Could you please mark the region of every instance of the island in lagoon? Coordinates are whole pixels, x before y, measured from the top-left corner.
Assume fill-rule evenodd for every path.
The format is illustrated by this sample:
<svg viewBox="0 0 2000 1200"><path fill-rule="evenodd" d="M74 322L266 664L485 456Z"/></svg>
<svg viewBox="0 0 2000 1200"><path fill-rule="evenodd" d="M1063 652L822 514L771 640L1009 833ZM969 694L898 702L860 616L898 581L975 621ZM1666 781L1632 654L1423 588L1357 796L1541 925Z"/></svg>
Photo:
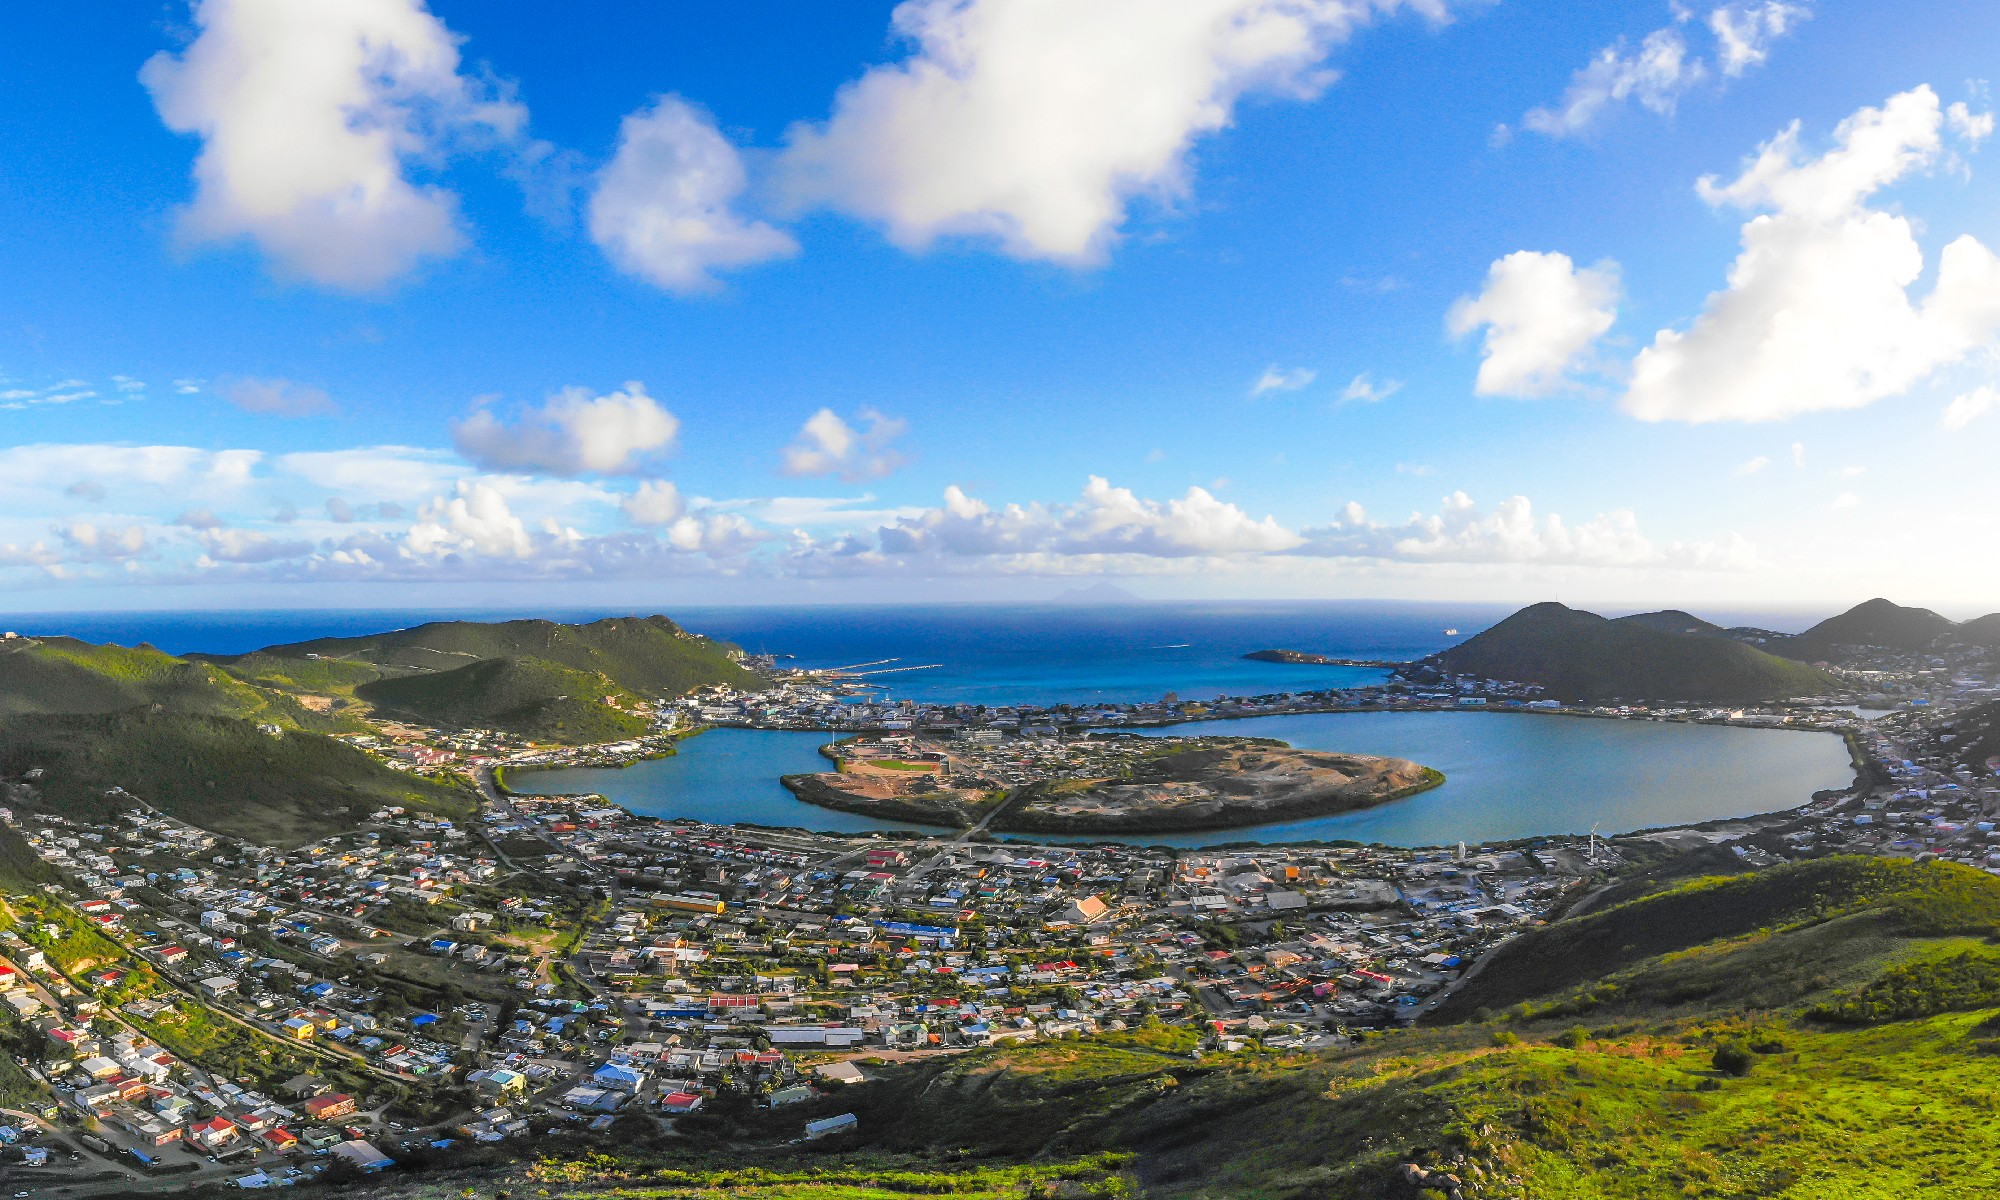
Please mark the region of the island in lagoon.
<svg viewBox="0 0 2000 1200"><path fill-rule="evenodd" d="M1399 758L1294 749L1283 742L1243 737L1117 737L1002 757L902 737L857 738L823 748L836 771L783 777L782 784L807 803L887 819L950 827L1051 834L1146 834L1227 829L1331 815L1368 808L1436 787L1445 780L1439 771Z"/></svg>
<svg viewBox="0 0 2000 1200"><path fill-rule="evenodd" d="M1410 665L1405 662L1399 661L1331 656L1319 653L1285 649L1263 649L1242 655L1245 660L1288 665L1322 665L1392 669Z"/></svg>

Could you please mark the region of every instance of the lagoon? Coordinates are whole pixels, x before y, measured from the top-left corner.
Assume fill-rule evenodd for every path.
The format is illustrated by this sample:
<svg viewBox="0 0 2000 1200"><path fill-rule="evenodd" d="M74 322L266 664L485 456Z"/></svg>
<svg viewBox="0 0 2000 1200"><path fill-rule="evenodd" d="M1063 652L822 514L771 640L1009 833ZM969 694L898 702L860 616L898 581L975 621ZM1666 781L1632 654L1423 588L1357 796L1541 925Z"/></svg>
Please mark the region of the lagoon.
<svg viewBox="0 0 2000 1200"><path fill-rule="evenodd" d="M1191 724L1146 731L1155 734L1223 734L1277 738L1298 747L1404 757L1443 771L1448 781L1440 788L1366 811L1234 830L1131 838L1138 842L1189 847L1251 841L1349 840L1407 846L1467 843L1589 831L1613 833L1750 815L1804 805L1816 790L1847 787L1854 777L1843 739L1830 733L1515 713L1365 712L1288 715ZM509 787L534 794L593 792L642 815L802 828L831 832L923 828L828 810L799 801L777 783L779 775L826 769L816 749L835 734L717 729L684 741L678 755L621 768L579 768L509 773Z"/></svg>

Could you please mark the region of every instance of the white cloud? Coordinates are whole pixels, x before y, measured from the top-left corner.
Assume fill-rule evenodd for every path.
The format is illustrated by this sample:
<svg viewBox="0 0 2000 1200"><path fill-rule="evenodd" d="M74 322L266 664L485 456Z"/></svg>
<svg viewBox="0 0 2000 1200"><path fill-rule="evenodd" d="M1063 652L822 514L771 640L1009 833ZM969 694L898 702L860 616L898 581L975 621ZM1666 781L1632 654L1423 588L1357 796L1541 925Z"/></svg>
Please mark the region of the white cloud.
<svg viewBox="0 0 2000 1200"><path fill-rule="evenodd" d="M881 549L890 554L938 554L956 556L1046 554L1059 556L1129 554L1163 557L1232 556L1285 551L1301 543L1299 537L1268 516L1259 520L1201 488L1191 486L1183 497L1162 502L1139 498L1131 491L1092 475L1079 501L1061 505L1009 505L997 511L954 486L946 490L943 506L881 528L878 535Z"/></svg>
<svg viewBox="0 0 2000 1200"><path fill-rule="evenodd" d="M671 481L643 481L634 492L623 500L621 506L628 519L638 525L662 525L670 523L683 514L686 506L677 488Z"/></svg>
<svg viewBox="0 0 2000 1200"><path fill-rule="evenodd" d="M233 405L247 412L285 417L300 417L337 414L339 408L324 390L283 379L238 378L226 381L221 385L224 398Z"/></svg>
<svg viewBox="0 0 2000 1200"><path fill-rule="evenodd" d="M1316 371L1306 368L1281 369L1275 362L1266 368L1251 388L1249 395L1254 398L1276 391L1295 391L1310 385L1316 377Z"/></svg>
<svg viewBox="0 0 2000 1200"><path fill-rule="evenodd" d="M1568 385L1567 374L1615 322L1620 289L1616 265L1608 262L1578 270L1567 255L1519 250L1491 264L1484 290L1476 297L1462 297L1447 314L1448 329L1458 338L1484 326L1485 331L1475 392L1482 395L1543 396Z"/></svg>
<svg viewBox="0 0 2000 1200"><path fill-rule="evenodd" d="M1741 464L1734 470L1733 474L1738 477L1747 477L1760 473L1771 464L1771 458L1759 455Z"/></svg>
<svg viewBox="0 0 2000 1200"><path fill-rule="evenodd" d="M1995 118L1992 112L1973 113L1963 101L1953 103L1946 108L1946 122L1952 132L1971 147L1976 149L1980 142L1993 133L1995 126Z"/></svg>
<svg viewBox="0 0 2000 1200"><path fill-rule="evenodd" d="M1806 4L1771 0L1755 0L1749 3L1729 3L1713 9L1703 25L1693 25L1694 12L1677 4L1673 6L1674 23L1647 34L1633 51L1623 39L1599 51L1589 64L1575 73L1559 104L1535 108L1524 115L1521 125L1532 131L1556 138L1578 135L1615 107L1630 100L1657 114L1672 115L1682 95L1710 78L1710 67L1688 40L1686 29L1712 37L1714 55L1725 78L1737 78L1767 60L1771 44L1812 15ZM1504 145L1505 132L1497 139Z"/></svg>
<svg viewBox="0 0 2000 1200"><path fill-rule="evenodd" d="M1862 504L1861 498L1855 493L1851 492L1842 492L1828 505L1832 511L1845 511L1857 508Z"/></svg>
<svg viewBox="0 0 2000 1200"><path fill-rule="evenodd" d="M1737 78L1767 60L1771 42L1785 35L1811 16L1810 8L1804 3L1787 3L1782 0L1764 0L1760 3L1740 3L1723 5L1710 12L1708 26L1717 41L1717 53L1724 75Z"/></svg>
<svg viewBox="0 0 2000 1200"><path fill-rule="evenodd" d="M1414 515L1398 526L1373 522L1359 505L1350 503L1336 520L1327 526L1303 530L1306 542L1300 553L1321 556L1374 558L1421 562L1516 563L1609 567L1661 566L1690 569L1743 569L1755 560L1749 543L1735 534L1716 542L1657 544L1642 533L1633 512L1624 509L1602 514L1575 526L1554 513L1538 519L1528 498L1517 495L1483 512L1463 491L1446 496L1438 514Z"/></svg>
<svg viewBox="0 0 2000 1200"><path fill-rule="evenodd" d="M1654 113L1672 113L1681 92L1707 75L1701 60L1690 57L1685 39L1677 28L1667 26L1646 36L1635 53L1627 54L1623 43L1607 47L1573 78L1559 106L1532 109L1521 118L1524 128L1553 137L1569 136L1585 130L1605 109L1631 98Z"/></svg>
<svg viewBox="0 0 2000 1200"><path fill-rule="evenodd" d="M1942 115L1934 91L1920 87L1848 117L1835 131L1836 146L1817 158L1801 157L1797 122L1764 145L1738 178L1725 185L1704 177L1697 189L1707 203L1754 212L1742 229L1742 251L1729 272L1729 287L1708 297L1703 311L1686 331L1663 329L1635 359L1624 407L1642 420L1769 421L1811 411L1856 408L1905 391L1940 367L1958 361L2000 331L2000 261L1974 237L1962 236L1943 248L1930 294L1913 304L1909 292L1926 265L1909 219L1867 207L1869 196L1938 158Z"/></svg>
<svg viewBox="0 0 2000 1200"><path fill-rule="evenodd" d="M744 219L732 208L748 185L739 153L715 127L711 118L675 96L660 96L648 108L623 118L617 154L599 176L589 203L590 236L619 268L677 294L714 288L713 270L747 265L797 252L792 237L766 223Z"/></svg>
<svg viewBox="0 0 2000 1200"><path fill-rule="evenodd" d="M1378 14L1411 7L1438 21L1447 15L1443 0L1100 0L906 0L891 17L895 31L916 47L908 60L874 68L840 90L827 123L793 127L778 170L794 203L828 205L882 224L895 243L919 249L946 235L993 239L1013 256L1079 264L1098 261L1116 238L1134 196L1171 200L1188 192L1190 148L1198 138L1229 126L1237 99L1254 91L1310 99L1334 78L1321 64L1331 48Z"/></svg>
<svg viewBox="0 0 2000 1200"><path fill-rule="evenodd" d="M1806 449L1803 443L1796 442L1790 447L1793 464L1796 469L1803 469L1806 461Z"/></svg>
<svg viewBox="0 0 2000 1200"><path fill-rule="evenodd" d="M417 0L198 0L192 13L200 34L178 57L163 52L148 60L140 74L168 128L203 140L194 168L195 196L181 214L181 232L195 241L252 240L283 274L346 289L377 288L410 270L421 258L454 253L464 244L451 192L410 181L405 170L413 160L436 157L452 136L479 131L511 136L525 119L524 111L461 74L456 37Z"/></svg>
<svg viewBox="0 0 2000 1200"><path fill-rule="evenodd" d="M823 407L807 419L793 443L783 450L783 469L787 475L805 477L836 474L849 481L886 476L904 464L905 458L890 444L907 430L907 422L887 417L871 409L863 409L856 419L867 427L858 430L829 409Z"/></svg>
<svg viewBox="0 0 2000 1200"><path fill-rule="evenodd" d="M1970 392L1961 394L1952 400L1941 415L1941 424L1944 429L1954 432L1964 429L1973 422L2000 407L2000 393L1990 386L1982 386Z"/></svg>
<svg viewBox="0 0 2000 1200"><path fill-rule="evenodd" d="M264 563L300 557L312 551L310 542L294 540L279 540L259 532L226 528L208 528L200 531L199 538L205 554L213 561L240 563Z"/></svg>
<svg viewBox="0 0 2000 1200"><path fill-rule="evenodd" d="M1384 400L1401 390L1404 382L1397 380L1387 380L1378 384L1369 373L1364 372L1354 377L1341 393L1341 400L1348 402L1372 403Z"/></svg>
<svg viewBox="0 0 2000 1200"><path fill-rule="evenodd" d="M434 494L462 473L446 451L404 446L375 446L326 451L301 451L279 456L274 463L278 470L330 491L356 493L380 500L419 501Z"/></svg>
<svg viewBox="0 0 2000 1200"><path fill-rule="evenodd" d="M640 459L670 447L678 431L679 419L646 394L643 383L628 382L623 390L594 398L583 388L564 389L539 409L528 411L516 425L506 425L484 407L453 427L454 444L467 459L485 470L508 472L522 471L564 476L625 473L637 469Z"/></svg>
<svg viewBox="0 0 2000 1200"><path fill-rule="evenodd" d="M461 481L451 496L438 496L421 508L416 521L402 543L405 554L421 558L458 554L503 558L529 558L535 549L524 522L513 513L501 491L485 482Z"/></svg>
<svg viewBox="0 0 2000 1200"><path fill-rule="evenodd" d="M51 528L76 557L94 560L124 560L146 554L151 548L143 528L136 524L120 527L106 526L87 521L76 521Z"/></svg>

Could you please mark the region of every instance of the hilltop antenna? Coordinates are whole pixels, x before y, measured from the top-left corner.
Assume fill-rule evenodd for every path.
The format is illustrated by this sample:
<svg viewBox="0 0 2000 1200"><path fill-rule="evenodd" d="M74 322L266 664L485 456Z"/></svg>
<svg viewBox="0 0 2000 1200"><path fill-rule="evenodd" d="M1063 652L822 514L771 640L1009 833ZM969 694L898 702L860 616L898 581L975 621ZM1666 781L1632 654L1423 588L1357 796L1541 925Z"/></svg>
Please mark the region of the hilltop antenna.
<svg viewBox="0 0 2000 1200"><path fill-rule="evenodd" d="M1590 830L1589 839L1589 846L1587 861L1594 866L1596 861L1597 847L1597 834L1601 822L1594 822Z"/></svg>

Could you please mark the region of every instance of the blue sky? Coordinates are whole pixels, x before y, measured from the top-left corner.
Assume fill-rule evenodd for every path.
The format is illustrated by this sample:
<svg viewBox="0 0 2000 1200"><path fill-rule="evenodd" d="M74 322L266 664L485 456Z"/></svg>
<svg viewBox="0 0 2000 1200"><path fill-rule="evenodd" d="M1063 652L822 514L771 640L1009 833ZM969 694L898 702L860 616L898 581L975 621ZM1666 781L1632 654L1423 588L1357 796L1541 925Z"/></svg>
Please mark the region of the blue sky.
<svg viewBox="0 0 2000 1200"><path fill-rule="evenodd" d="M17 608L1043 598L1100 577L1145 596L1420 597L1826 608L1882 593L1960 613L2000 607L1993 537L2000 215L1986 157L2000 10L1952 0L1909 11L1852 2L1578 3L1322 0L936 0L840 6L589 4L553 23L544 5L406 0L40 7L17 15L0 114L0 597Z"/></svg>

